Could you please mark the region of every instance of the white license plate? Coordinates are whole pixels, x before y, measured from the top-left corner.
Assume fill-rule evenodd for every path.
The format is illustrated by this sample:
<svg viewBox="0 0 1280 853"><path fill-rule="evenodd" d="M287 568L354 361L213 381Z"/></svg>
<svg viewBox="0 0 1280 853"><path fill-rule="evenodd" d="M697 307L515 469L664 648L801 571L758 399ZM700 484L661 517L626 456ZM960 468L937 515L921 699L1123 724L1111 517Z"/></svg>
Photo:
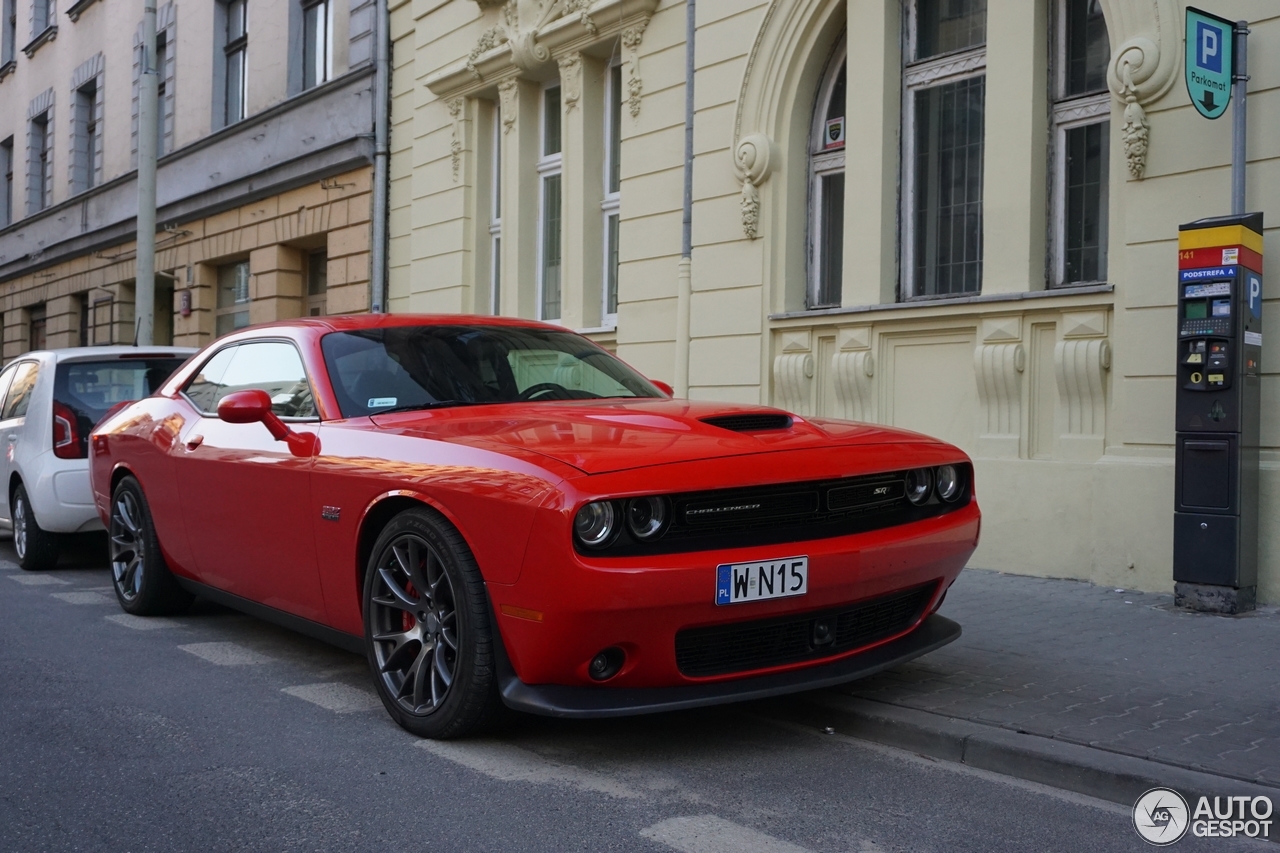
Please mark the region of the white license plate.
<svg viewBox="0 0 1280 853"><path fill-rule="evenodd" d="M717 606L803 595L807 593L807 581L808 559L806 555L779 559L739 564L722 564L717 567L717 585L715 599Z"/></svg>

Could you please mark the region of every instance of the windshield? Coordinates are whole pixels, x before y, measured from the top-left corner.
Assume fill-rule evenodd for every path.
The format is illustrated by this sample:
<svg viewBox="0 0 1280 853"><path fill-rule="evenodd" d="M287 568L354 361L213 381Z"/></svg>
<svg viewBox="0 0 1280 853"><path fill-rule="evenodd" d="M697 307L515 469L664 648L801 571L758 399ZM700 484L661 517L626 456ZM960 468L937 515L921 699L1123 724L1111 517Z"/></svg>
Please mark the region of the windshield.
<svg viewBox="0 0 1280 853"><path fill-rule="evenodd" d="M321 343L329 375L344 417L355 417L392 411L506 402L664 396L656 387L612 355L577 334L538 328L470 325L396 327L326 334Z"/></svg>

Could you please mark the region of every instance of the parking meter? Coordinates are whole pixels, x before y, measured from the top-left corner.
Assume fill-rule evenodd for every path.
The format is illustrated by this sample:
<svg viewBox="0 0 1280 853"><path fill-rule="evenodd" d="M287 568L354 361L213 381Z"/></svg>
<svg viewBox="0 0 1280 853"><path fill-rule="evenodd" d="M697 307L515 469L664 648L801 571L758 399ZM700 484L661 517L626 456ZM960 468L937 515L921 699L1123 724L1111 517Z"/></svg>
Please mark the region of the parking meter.
<svg viewBox="0 0 1280 853"><path fill-rule="evenodd" d="M1256 587L1258 539L1258 493L1263 264L1262 213L1200 220L1180 227L1179 238L1174 551L1175 597L1178 606L1214 612L1234 613L1254 609Z"/></svg>

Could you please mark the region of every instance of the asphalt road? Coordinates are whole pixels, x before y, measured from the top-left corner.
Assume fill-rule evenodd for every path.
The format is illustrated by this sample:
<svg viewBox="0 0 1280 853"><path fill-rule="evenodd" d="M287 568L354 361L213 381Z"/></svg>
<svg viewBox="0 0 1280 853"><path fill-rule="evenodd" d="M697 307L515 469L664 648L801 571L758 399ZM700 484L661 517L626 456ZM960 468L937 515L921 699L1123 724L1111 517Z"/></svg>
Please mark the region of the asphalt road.
<svg viewBox="0 0 1280 853"><path fill-rule="evenodd" d="M225 609L199 601L189 614L172 619L136 619L119 611L97 542L46 575L20 572L11 562L0 562L0 851L555 851L586 850L785 853L909 851L1121 851L1150 849L1134 834L1129 809L824 732L787 719L785 701L618 721L568 722L521 717L496 737L447 743L421 741L396 728L377 701L362 658ZM1175 850L1275 850L1271 845L1186 837ZM8 541L2 542L0 560L13 560Z"/></svg>

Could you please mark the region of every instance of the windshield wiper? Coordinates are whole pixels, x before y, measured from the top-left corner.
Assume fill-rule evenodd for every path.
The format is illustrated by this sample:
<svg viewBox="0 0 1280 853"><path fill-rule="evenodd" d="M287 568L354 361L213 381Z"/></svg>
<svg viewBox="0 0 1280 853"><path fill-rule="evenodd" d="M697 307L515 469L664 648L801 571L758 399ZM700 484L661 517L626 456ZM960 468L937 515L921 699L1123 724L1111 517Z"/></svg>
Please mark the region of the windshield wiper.
<svg viewBox="0 0 1280 853"><path fill-rule="evenodd" d="M370 412L369 416L414 411L419 411L443 408L477 405L477 403L454 400L444 400L398 406Z"/></svg>

